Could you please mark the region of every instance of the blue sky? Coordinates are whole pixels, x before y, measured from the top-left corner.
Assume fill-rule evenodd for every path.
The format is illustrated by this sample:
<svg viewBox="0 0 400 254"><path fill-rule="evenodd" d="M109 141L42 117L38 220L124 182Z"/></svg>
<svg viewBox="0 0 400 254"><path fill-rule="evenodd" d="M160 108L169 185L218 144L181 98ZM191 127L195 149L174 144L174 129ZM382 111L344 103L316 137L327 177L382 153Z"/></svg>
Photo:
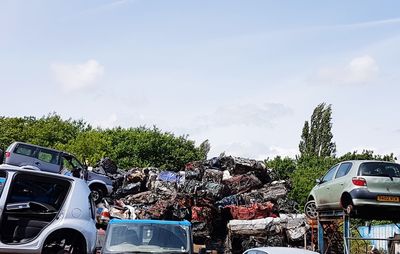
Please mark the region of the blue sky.
<svg viewBox="0 0 400 254"><path fill-rule="evenodd" d="M209 156L215 156L224 151L229 154L260 159L281 155L294 156L297 152L302 127L316 105L323 102L333 105L333 133L339 155L352 150L372 149L378 153L394 153L400 158L400 118L396 115L400 105L400 72L400 28L399 1L199 1L106 0L86 1L34 1L2 0L0 5L0 88L2 92L3 116L42 116L54 111L65 118L84 119L93 125L101 127L155 125L165 131L188 135L198 143L210 139L212 149Z"/></svg>

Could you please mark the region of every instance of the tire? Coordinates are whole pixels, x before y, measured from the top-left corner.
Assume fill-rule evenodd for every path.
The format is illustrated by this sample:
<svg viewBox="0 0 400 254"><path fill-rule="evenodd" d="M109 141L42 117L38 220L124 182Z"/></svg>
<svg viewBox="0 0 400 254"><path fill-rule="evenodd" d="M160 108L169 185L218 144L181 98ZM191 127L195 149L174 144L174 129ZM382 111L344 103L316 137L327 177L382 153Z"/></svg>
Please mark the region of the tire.
<svg viewBox="0 0 400 254"><path fill-rule="evenodd" d="M355 210L351 197L348 195L341 197L341 205L345 214L348 215L353 215L355 214Z"/></svg>
<svg viewBox="0 0 400 254"><path fill-rule="evenodd" d="M96 204L100 203L104 196L104 194L103 190L100 186L94 185L95 186L90 186L91 194L93 200Z"/></svg>
<svg viewBox="0 0 400 254"><path fill-rule="evenodd" d="M308 218L312 220L316 220L318 216L318 213L316 208L316 204L314 200L311 200L306 203L304 208L304 212L307 217Z"/></svg>

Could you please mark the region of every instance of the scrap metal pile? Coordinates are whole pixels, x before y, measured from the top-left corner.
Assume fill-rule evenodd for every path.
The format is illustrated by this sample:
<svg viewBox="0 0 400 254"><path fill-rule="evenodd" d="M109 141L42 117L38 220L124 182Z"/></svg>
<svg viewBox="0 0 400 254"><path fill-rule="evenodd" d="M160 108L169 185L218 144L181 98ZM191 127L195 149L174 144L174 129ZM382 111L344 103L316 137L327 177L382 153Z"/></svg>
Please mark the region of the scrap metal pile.
<svg viewBox="0 0 400 254"><path fill-rule="evenodd" d="M139 219L187 220L192 222L194 234L194 243L207 245L218 243L220 248L227 252L240 253L245 249L258 246L274 246L301 245L308 228L305 217L291 214L298 214L298 207L297 203L287 198L290 182L275 178L273 172L265 168L262 162L254 160L222 155L211 160L191 162L187 164L184 171L162 171L156 168L135 168L123 173L118 173L110 163L104 163L103 168L114 181L114 192L105 204L99 204L99 207L105 207L109 209L111 217Z"/></svg>

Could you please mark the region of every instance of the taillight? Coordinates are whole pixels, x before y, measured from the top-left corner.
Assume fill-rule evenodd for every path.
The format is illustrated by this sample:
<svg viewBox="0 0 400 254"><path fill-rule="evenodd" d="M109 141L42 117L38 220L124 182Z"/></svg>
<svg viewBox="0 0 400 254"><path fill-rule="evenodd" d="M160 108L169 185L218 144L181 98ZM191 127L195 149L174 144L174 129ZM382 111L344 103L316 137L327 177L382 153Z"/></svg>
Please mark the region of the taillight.
<svg viewBox="0 0 400 254"><path fill-rule="evenodd" d="M10 152L6 152L5 154L6 158L9 158L10 156Z"/></svg>
<svg viewBox="0 0 400 254"><path fill-rule="evenodd" d="M365 179L361 177L353 177L352 179L352 183L357 186L367 186L367 183Z"/></svg>
<svg viewBox="0 0 400 254"><path fill-rule="evenodd" d="M107 208L103 208L103 210L101 212L100 216L100 220L105 221L109 221L110 219L110 213L108 209Z"/></svg>

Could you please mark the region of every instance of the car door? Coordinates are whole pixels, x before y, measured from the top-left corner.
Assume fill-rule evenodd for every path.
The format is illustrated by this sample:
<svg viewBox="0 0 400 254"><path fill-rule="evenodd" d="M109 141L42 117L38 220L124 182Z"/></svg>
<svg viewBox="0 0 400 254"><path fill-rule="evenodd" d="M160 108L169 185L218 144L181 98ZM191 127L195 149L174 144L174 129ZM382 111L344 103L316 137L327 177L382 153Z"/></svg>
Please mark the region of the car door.
<svg viewBox="0 0 400 254"><path fill-rule="evenodd" d="M351 179L348 179L346 176L350 170L353 164L350 162L345 162L340 164L336 173L335 178L330 186L331 201L332 201L330 205L331 208L341 208L340 205L340 199L344 189L350 180L351 183Z"/></svg>
<svg viewBox="0 0 400 254"><path fill-rule="evenodd" d="M315 198L319 208L327 208L331 205L332 201L331 192L331 188L333 180L339 165L336 165L331 168L328 171L325 175L320 181L318 187L315 192Z"/></svg>
<svg viewBox="0 0 400 254"><path fill-rule="evenodd" d="M59 173L61 168L59 161L60 159L59 153L55 151L43 148L38 148L38 150L36 154L35 159L34 165L38 167L40 170L55 173Z"/></svg>
<svg viewBox="0 0 400 254"><path fill-rule="evenodd" d="M51 224L59 211L60 211L70 189L71 183L68 179L62 179L39 174L35 174L23 172L18 172L13 175L8 192L3 195L7 195L0 223L0 238L3 243L13 243L11 244L25 243L33 240L47 225Z"/></svg>

